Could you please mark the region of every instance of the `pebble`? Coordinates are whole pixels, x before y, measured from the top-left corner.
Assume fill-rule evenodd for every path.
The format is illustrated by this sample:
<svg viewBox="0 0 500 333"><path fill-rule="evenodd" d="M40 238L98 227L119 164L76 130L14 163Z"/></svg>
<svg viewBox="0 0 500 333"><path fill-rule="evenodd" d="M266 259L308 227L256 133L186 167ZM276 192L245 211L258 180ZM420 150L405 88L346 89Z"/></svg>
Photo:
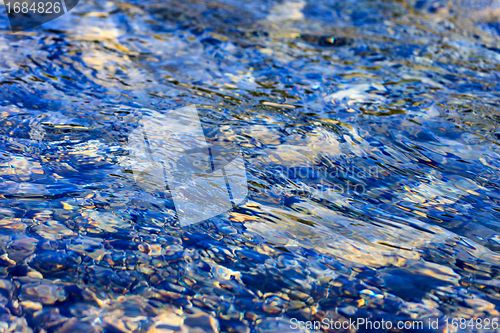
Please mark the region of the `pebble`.
<svg viewBox="0 0 500 333"><path fill-rule="evenodd" d="M16 288L14 284L11 281L3 279L0 279L0 293L4 296L9 299L11 299Z"/></svg>
<svg viewBox="0 0 500 333"><path fill-rule="evenodd" d="M164 313L154 317L154 324L148 329L147 333L172 333L170 332L186 333L190 332L189 328L184 325L184 321L182 317L174 313Z"/></svg>
<svg viewBox="0 0 500 333"><path fill-rule="evenodd" d="M55 285L45 284L39 284L37 285L23 285L19 297L20 301L28 301L39 302L47 305L51 305L57 302L63 302L66 298L66 293L63 287Z"/></svg>
<svg viewBox="0 0 500 333"><path fill-rule="evenodd" d="M189 316L184 320L184 324L192 328L198 328L202 329L205 333L219 333L219 324L217 320L213 317L204 313L200 313L193 315Z"/></svg>

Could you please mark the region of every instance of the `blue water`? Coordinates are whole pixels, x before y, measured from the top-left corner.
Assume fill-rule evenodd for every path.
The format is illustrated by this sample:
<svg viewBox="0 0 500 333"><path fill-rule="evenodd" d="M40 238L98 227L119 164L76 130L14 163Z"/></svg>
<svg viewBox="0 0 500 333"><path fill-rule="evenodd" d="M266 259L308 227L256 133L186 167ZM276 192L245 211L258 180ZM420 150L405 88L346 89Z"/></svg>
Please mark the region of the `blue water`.
<svg viewBox="0 0 500 333"><path fill-rule="evenodd" d="M230 1L144 1L102 2L83 0L69 13L40 27L16 34L10 33L6 15L0 15L0 250L0 327L5 332L270 332L307 331L307 321L389 320L394 329L357 327L357 332L396 332L396 324L423 322L425 329L400 329L405 332L443 332L451 321L473 323L457 328L458 332L491 332L500 314L500 181L500 115L499 111L500 27L495 3L460 3L413 1ZM243 205L205 222L182 228L176 222L175 208L169 193L148 192L136 184L127 162L127 136L138 127L141 118L153 111L161 113L195 103L206 135L213 142L233 142L243 151L250 194Z"/></svg>

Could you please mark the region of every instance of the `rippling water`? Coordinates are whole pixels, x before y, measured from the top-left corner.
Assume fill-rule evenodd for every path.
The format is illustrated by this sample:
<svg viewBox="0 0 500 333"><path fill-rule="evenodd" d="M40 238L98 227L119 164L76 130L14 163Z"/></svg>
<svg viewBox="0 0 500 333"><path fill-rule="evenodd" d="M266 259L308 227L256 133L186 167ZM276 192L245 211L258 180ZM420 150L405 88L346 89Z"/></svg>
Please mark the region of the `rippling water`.
<svg viewBox="0 0 500 333"><path fill-rule="evenodd" d="M39 28L16 34L9 33L7 16L0 16L0 152L0 275L0 332L293 332L290 320L350 320L423 321L426 329L401 331L444 332L446 320L457 318L492 320L500 316L500 158L499 72L500 68L499 4L486 2L356 0L238 1L230 0L144 1L102 2L84 0L70 13ZM236 142L245 157L249 190L246 203L209 221L179 229L173 204L167 193L149 192L137 186L127 164L127 136L150 111L162 112L192 104L197 106L206 135L213 142ZM476 325L456 330L460 332L492 332ZM357 332L385 332L362 327ZM438 318L439 327L427 326Z"/></svg>

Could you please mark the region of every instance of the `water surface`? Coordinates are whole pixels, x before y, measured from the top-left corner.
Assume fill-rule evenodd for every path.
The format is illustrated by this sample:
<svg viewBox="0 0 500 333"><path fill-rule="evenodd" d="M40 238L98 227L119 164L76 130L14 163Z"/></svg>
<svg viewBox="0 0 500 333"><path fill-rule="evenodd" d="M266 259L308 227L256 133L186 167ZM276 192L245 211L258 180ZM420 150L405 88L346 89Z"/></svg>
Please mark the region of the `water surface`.
<svg viewBox="0 0 500 333"><path fill-rule="evenodd" d="M426 331L443 332L446 318L498 319L500 302L500 203L499 24L496 4L411 1L232 1L144 1L102 2L83 0L68 14L39 28L11 35L6 15L0 18L0 215L0 283L1 327L7 332L159 332L181 331L262 332L290 331L290 319L307 320L367 318L394 322L439 320L440 328ZM235 142L245 158L250 193L244 205L208 221L185 228L177 227L174 205L167 192L147 191L136 184L127 162L127 137L150 112L163 112L195 103L207 137L213 142ZM460 332L488 331L468 326Z"/></svg>

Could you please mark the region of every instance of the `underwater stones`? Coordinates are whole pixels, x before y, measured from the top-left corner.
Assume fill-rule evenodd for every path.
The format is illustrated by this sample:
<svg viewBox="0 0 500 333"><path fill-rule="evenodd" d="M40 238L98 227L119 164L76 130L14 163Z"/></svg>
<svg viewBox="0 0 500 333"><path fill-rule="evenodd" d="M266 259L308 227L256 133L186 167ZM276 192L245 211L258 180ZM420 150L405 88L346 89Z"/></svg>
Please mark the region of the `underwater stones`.
<svg viewBox="0 0 500 333"><path fill-rule="evenodd" d="M206 311L217 311L217 304L218 298L214 297L210 297L206 295L197 294L191 300L193 305L197 307Z"/></svg>
<svg viewBox="0 0 500 333"><path fill-rule="evenodd" d="M134 241L125 240L119 239L115 239L117 240L108 240L103 243L106 249L123 250L138 250L140 244Z"/></svg>
<svg viewBox="0 0 500 333"><path fill-rule="evenodd" d="M64 275L74 271L77 265L81 262L81 258L76 252L70 251L66 252L58 251L52 252L43 252L38 254L33 258L29 261L29 265L44 275L57 275L59 274Z"/></svg>
<svg viewBox="0 0 500 333"><path fill-rule="evenodd" d="M124 317L134 318L138 318L140 317L144 318L157 315L159 310L155 307L150 304L142 297L137 296L120 296L113 300L110 305L114 309L120 309Z"/></svg>
<svg viewBox="0 0 500 333"><path fill-rule="evenodd" d="M14 284L11 281L3 279L0 279L0 294L4 296L8 299L11 299L16 288Z"/></svg>
<svg viewBox="0 0 500 333"><path fill-rule="evenodd" d="M90 308L94 308L94 306L102 306L106 304L106 299L100 299L95 293L95 292L88 288L81 285L66 285L65 290L69 299L73 302L84 302L84 305Z"/></svg>
<svg viewBox="0 0 500 333"><path fill-rule="evenodd" d="M109 267L127 269L129 268L126 262L130 262L134 257L132 253L131 258L128 257L128 252L124 251L112 251L114 252L104 254L104 255L102 259L99 263L99 265L107 267Z"/></svg>
<svg viewBox="0 0 500 333"><path fill-rule="evenodd" d="M292 318L296 318L300 320L307 321L312 320L314 316L317 312L317 306L309 306L305 307L301 307L303 308L293 310L291 309L287 311L287 316L291 317Z"/></svg>
<svg viewBox="0 0 500 333"><path fill-rule="evenodd" d="M51 240L56 240L64 238L68 236L75 235L75 233L64 225L64 224L58 221L52 220L53 221L48 221L42 224L37 225L32 228L40 237Z"/></svg>
<svg viewBox="0 0 500 333"><path fill-rule="evenodd" d="M124 229L128 231L131 227L131 222L123 219L109 212L103 212L91 210L87 210L81 214L83 217L87 218L88 221L85 229L90 233L98 234L104 232L114 233Z"/></svg>
<svg viewBox="0 0 500 333"><path fill-rule="evenodd" d="M248 323L245 319L244 321L229 321L225 322L225 321L221 322L221 327L223 331L227 331L229 333L250 333L251 331L250 326L249 328Z"/></svg>
<svg viewBox="0 0 500 333"><path fill-rule="evenodd" d="M166 271L164 270L153 270L152 274L149 275L148 279L150 284L154 286L160 285L162 283L171 275Z"/></svg>
<svg viewBox="0 0 500 333"><path fill-rule="evenodd" d="M171 333L175 332L180 333L189 333L188 327L183 324L183 318L179 315L172 312L163 313L153 318L155 323L148 329L147 333Z"/></svg>
<svg viewBox="0 0 500 333"><path fill-rule="evenodd" d="M32 222L32 221L23 219L13 218L9 218L5 217L5 218L0 219L0 230L2 231L2 235L8 234L11 233L21 233L25 231L28 225L29 226Z"/></svg>
<svg viewBox="0 0 500 333"><path fill-rule="evenodd" d="M125 312L127 304L131 304L136 310L142 309L142 305L147 306L146 300L136 296L126 297L128 296L120 296L111 302L107 302L99 308L95 307L84 307L85 303L78 303L80 309L76 309L74 305L71 310L72 315L77 313L79 322L85 322L102 329L106 332L124 333L141 332L146 332L148 328L153 325L156 313L148 312L150 316L144 315L131 311L129 315ZM130 303L130 298L136 299Z"/></svg>
<svg viewBox="0 0 500 333"><path fill-rule="evenodd" d="M7 253L3 253L5 254L0 255L0 266L4 267L15 266L16 264L16 262L10 259Z"/></svg>
<svg viewBox="0 0 500 333"><path fill-rule="evenodd" d="M158 244L152 244L142 243L141 245L140 243L138 247L139 251L140 251L154 257L154 256L158 256L164 254L164 251L162 245Z"/></svg>
<svg viewBox="0 0 500 333"><path fill-rule="evenodd" d="M302 292L298 290L289 290L288 292L289 298L295 300L306 301L309 297L310 296L306 293Z"/></svg>
<svg viewBox="0 0 500 333"><path fill-rule="evenodd" d="M97 269L94 277L94 281L103 289L107 290L111 290L117 293L124 294L130 291L137 282L137 278L139 275L139 273L134 271L120 270L115 271L110 269L100 268Z"/></svg>
<svg viewBox="0 0 500 333"><path fill-rule="evenodd" d="M93 320L91 318L95 316L98 316L101 310L100 306L92 305L91 304L83 301L84 300L76 299L76 302L70 305L68 309L72 316L76 318L87 318L91 320ZM70 297L72 297L69 292L68 295L68 300L74 301Z"/></svg>
<svg viewBox="0 0 500 333"><path fill-rule="evenodd" d="M43 279L43 275L40 272L36 271L29 271L27 274L28 277L36 279Z"/></svg>
<svg viewBox="0 0 500 333"><path fill-rule="evenodd" d="M39 243L38 248L39 252L55 252L59 251L61 252L67 249L66 245L68 241L54 240L48 240L44 239Z"/></svg>
<svg viewBox="0 0 500 333"><path fill-rule="evenodd" d="M245 322L247 321L243 319L243 313L233 308L221 307L221 311L218 313L217 317L220 322L222 328L223 325L225 326L229 323L240 323Z"/></svg>
<svg viewBox="0 0 500 333"><path fill-rule="evenodd" d="M432 221L418 232L408 232L417 228L403 210L397 210L391 198L404 194L398 186L410 186L413 203L427 207L428 202L447 210L453 203L446 198L449 194L431 191L444 188L443 184L425 176L425 165L408 162L392 148L394 135L410 119L403 115L388 115L381 120L371 113L358 118L359 103L371 104L369 93L390 99L387 104L407 100L398 107L406 109L415 100L414 110L419 110L422 102L432 98L444 105L443 99L453 95L456 100L474 98L474 92L481 91L481 97L492 97L496 87L495 72L486 70L492 63L487 54L498 52L485 49L473 64L482 71L477 79L485 84L466 79L472 69L464 57L443 67L439 62L431 63L434 48L419 50L420 41L404 46L406 38L415 28L405 12L402 27L400 20L391 21L390 5L384 12L384 22L374 21L370 8L351 11L359 3L332 1L308 3L302 9L307 20L293 23L299 33L282 38L268 37L266 31L257 31L250 38L237 26L233 25L225 41L218 37L217 48L204 43L215 28L223 35L226 23L220 24L224 6L233 5L251 7L263 18L270 13L273 17L267 19L280 23L297 15L290 1L281 1L274 9L268 10L273 4L263 1L202 1L193 6L209 6L208 14L217 17L208 23L204 15L197 15L193 26L188 18L178 18L182 31L170 25L151 35L139 16L133 11L118 21L113 14L117 6L133 6L125 3L96 4L106 10L78 16L79 25L89 23L92 16L99 15L102 24L132 24L134 31L146 32L136 39L123 35L118 48L116 38L105 31L99 36L84 37L91 45L102 50L100 43L107 38L105 46L123 59L132 48L135 61L107 66L115 68L106 74L106 66L86 66L78 61L79 37L43 38L38 43L36 34L27 39L26 46L35 45L44 49L27 59L29 66L19 67L6 66L11 84L5 84L5 100L17 97L29 86L36 92L45 91L48 99L55 96L56 100L40 101L29 94L23 103L29 103L41 109L21 108L19 119L42 119L49 112L54 118L44 118L48 125L41 125L49 139L42 153L46 170L59 173L42 184L57 182L64 191L61 197L2 200L2 206L9 209L12 216L33 216L33 211L52 208L61 210L35 228L32 222L1 223L0 249L5 250L13 234L22 234L38 239L33 252L23 258L7 251L5 274L16 275L14 284L33 284L35 279L58 279L82 286L105 299L103 308L95 307L92 295L65 285L66 301L49 306L59 307L61 315L77 317L77 321L70 319L56 327L42 328L43 320L29 322L36 332L93 331L88 325L112 332L180 332L203 329L188 326L165 315L154 314L167 304L192 300L183 310L187 313L195 307L202 308L218 319L221 331L245 332L247 324L231 311L232 307L244 311L244 317L256 332L289 331L289 319L278 325L272 317L281 316L284 308L288 319L294 310L303 318L338 318L319 311L344 307L344 313L354 313L361 304L368 316L374 313L390 316L400 310L417 316L422 314L419 307L427 300L418 300L413 303L397 299L396 306L388 305L384 293L365 285L352 284L331 275L347 276L351 281L370 283L362 274L368 271L381 272L384 266L410 266L409 258L418 259L420 254L428 260L433 251L431 260L453 268L463 278L470 275L487 279L496 277L498 272L496 252L482 262L483 247L465 248L466 241L441 242L443 231ZM195 228L192 238L187 230L162 225L172 213L163 210L167 205L155 207L158 202L169 201L163 197L147 197L148 204L138 205L138 195L121 165L100 168L104 159L114 159L108 148L88 142L71 149L78 140L99 137L102 142L117 145L116 152L122 154L123 136L136 125L136 120L145 110L137 110L137 104L149 104L158 109L185 101L210 104L211 110L207 112L206 124L215 125L222 120L223 126L247 130L242 149L247 156L265 155L262 146L271 150L283 143L284 149L275 149L277 162L248 161L255 187L273 189L274 174L285 170L289 174L281 185L291 179L309 179L319 163L335 169L341 153L353 160L352 167L360 167L359 162L389 164L404 171L414 167L420 173L384 175L380 178L367 180L368 196L331 193L312 198L283 196L281 187L277 194L263 194L262 209L237 208L228 222L225 214L208 223L216 226ZM453 217L455 221L466 217L458 215L467 211L471 217L470 226L486 223L496 224L498 197L490 190L489 203L482 197L469 192L463 200L470 205L461 210L460 202L455 203ZM361 82L383 83L390 91L359 89L343 97L342 104L353 102L353 109L321 100L330 93L354 87ZM399 283L409 283L416 274L424 282L430 276L439 276L441 281L455 280L456 276L425 267L408 270ZM9 130L21 135L12 138L17 147L2 146L5 161L10 152L28 148L22 140L28 134L2 122L2 143ZM162 77L167 78L167 88L145 83L137 72L148 72L149 56L161 62L152 68L159 75L150 75L151 80ZM447 85L446 91L429 90L429 81L410 81L405 73L421 72L418 78L428 75ZM498 289L474 285L467 291L492 302L498 298ZM487 313L492 305L473 300L462 301L458 298L451 300L450 310L456 304ZM74 232L80 227L81 236L54 233L47 221L55 218ZM82 258L68 267L49 256L42 260L39 255L46 251L57 257L65 253ZM213 76L207 80L197 80L195 70L183 75L182 64L203 68L202 60L208 60L210 64L202 79ZM443 152L450 151L448 142L439 143L439 135L417 136ZM350 32L356 35L355 45L328 50L324 47L346 45L345 39L331 36ZM295 161L295 151L313 162L303 169L291 167ZM34 313L43 309L43 303L25 300L19 306ZM181 249L167 250L172 234L193 253ZM436 125L448 134L454 130L445 117L435 118ZM431 133L428 116L421 118L422 125L411 123L419 132ZM142 12L172 10L161 4L143 5ZM296 60L286 67L275 58L279 51ZM460 154L470 167L467 171L469 178L477 165L470 155ZM145 297L143 301L124 301L116 292ZM61 237L61 246L50 246L39 238ZM292 103L291 98L304 106L291 112L283 107L283 103ZM350 126L363 132L364 142L345 130ZM124 221L101 221L100 217L103 212L113 216L119 216ZM74 81L59 76L75 78L74 71L81 71L88 80ZM369 24L379 22L381 29L365 29L361 24L366 19ZM438 39L446 45L448 31L439 30ZM132 281L117 271L134 271ZM417 29L423 39L434 38L425 31ZM26 168L26 182L37 175ZM391 227L395 215L400 217L404 222ZM8 181L20 176L8 173L1 181ZM90 193L94 195L81 200L71 196ZM60 53L68 47L73 48L72 57ZM447 155L439 161L448 160L450 166L456 157ZM396 31L392 36L378 33L386 29ZM184 44L180 54L177 47L162 47L180 43ZM319 271L320 262L332 270ZM494 127L476 128L480 134ZM124 113L132 118L128 124L123 121ZM56 61L42 62L47 54ZM456 69L463 74L462 78L452 75ZM467 44L459 40L460 49L467 49ZM89 31L73 29L78 36ZM456 88L464 88L467 94L460 95ZM196 45L211 50L207 55ZM321 280L327 273L332 282ZM296 177L304 169L307 177ZM332 20L336 14L347 19ZM271 128L251 127L257 123ZM40 72L47 72L51 77L41 77ZM261 104L255 108L261 98L269 104ZM64 120L58 118L64 114L72 116ZM321 215L313 208L325 208ZM103 69L94 74L90 67ZM227 78L236 77L229 87ZM460 86L453 78L466 81ZM176 71L174 80L167 71ZM30 279L18 278L25 272ZM250 81L242 85L243 75ZM392 69L380 62L389 61ZM22 47L17 47L23 55L27 54ZM350 29L351 19L355 21L355 27ZM221 232L229 222L233 226ZM329 26L328 20L334 21L335 27ZM427 19L418 16L419 24ZM197 54L192 53L190 45L195 47ZM481 195L485 191L470 189ZM31 61L40 65L37 71ZM9 59L13 64L24 62ZM154 311L145 304L154 304ZM249 224L266 226L252 228ZM88 218L92 209L97 213ZM26 257L31 268L26 269ZM459 294L456 287L450 293ZM428 268L432 274L423 274ZM493 154L491 165L496 163ZM386 216L384 221L376 217ZM129 50L122 51L124 44ZM22 39L8 41L17 43ZM317 288L320 279L323 285Z"/></svg>
<svg viewBox="0 0 500 333"><path fill-rule="evenodd" d="M293 311L302 309L308 306L303 302L295 300L296 301L290 301L288 308L287 306L287 311Z"/></svg>
<svg viewBox="0 0 500 333"><path fill-rule="evenodd" d="M13 237L11 241L8 245L6 250L8 254L10 259L14 260L16 262L20 262L32 254L33 254L39 241L35 238L29 237L25 235L17 235Z"/></svg>
<svg viewBox="0 0 500 333"><path fill-rule="evenodd" d="M100 319L104 323L100 325L105 329L103 330L120 333L131 333L141 328L144 321L146 321L144 317L140 316L141 317L133 317L133 318L122 316L121 311L114 311L114 312Z"/></svg>
<svg viewBox="0 0 500 333"><path fill-rule="evenodd" d="M5 333L33 333L33 330L29 326L25 318L5 314L0 316L0 332Z"/></svg>
<svg viewBox="0 0 500 333"><path fill-rule="evenodd" d="M74 332L83 333L100 333L105 332L103 328L97 325L93 325L90 323L76 319L77 318L71 318L55 331L55 333L76 333Z"/></svg>
<svg viewBox="0 0 500 333"><path fill-rule="evenodd" d="M173 244L171 245L164 246L164 250L165 250L164 256L167 260L170 258L175 257L183 252L184 248L183 249L182 245Z"/></svg>
<svg viewBox="0 0 500 333"><path fill-rule="evenodd" d="M44 330L48 331L52 331L56 330L61 327L64 323L68 321L68 317L61 315L59 308L51 307L43 307L41 310L34 312L31 318L30 322L38 323L38 327Z"/></svg>
<svg viewBox="0 0 500 333"><path fill-rule="evenodd" d="M43 304L39 302L27 301L21 301L20 304L22 308L26 311L31 311L32 313L42 309L43 308Z"/></svg>
<svg viewBox="0 0 500 333"><path fill-rule="evenodd" d="M213 317L207 314L203 313L191 315L184 320L184 324L188 326L193 329L201 329L201 332L210 333L219 333L219 324L217 320Z"/></svg>
<svg viewBox="0 0 500 333"><path fill-rule="evenodd" d="M253 311L246 311L244 315L244 319L253 324L261 318L261 316L257 314Z"/></svg>
<svg viewBox="0 0 500 333"><path fill-rule="evenodd" d="M98 261L102 259L102 258L106 253L101 239L96 239L88 237L81 237L72 240L67 246L68 250L71 250L76 252L83 256L87 256L93 259Z"/></svg>
<svg viewBox="0 0 500 333"><path fill-rule="evenodd" d="M312 321L319 321L324 323L328 323L328 326L324 325L324 331L328 333L355 333L356 331L350 328L349 324L349 320L337 313L336 311L329 310L327 311L319 311L313 316ZM335 329L335 323L339 323L337 327Z"/></svg>
<svg viewBox="0 0 500 333"><path fill-rule="evenodd" d="M280 314L284 311L288 304L289 300L287 296L285 295L266 295L268 294L264 295L265 299L263 304L262 305L262 310L267 313L274 315Z"/></svg>
<svg viewBox="0 0 500 333"><path fill-rule="evenodd" d="M64 287L56 285L46 284L31 284L27 285L23 285L20 292L19 299L22 301L29 301L38 302L47 305L51 305L57 302L61 302L65 300L67 296Z"/></svg>

